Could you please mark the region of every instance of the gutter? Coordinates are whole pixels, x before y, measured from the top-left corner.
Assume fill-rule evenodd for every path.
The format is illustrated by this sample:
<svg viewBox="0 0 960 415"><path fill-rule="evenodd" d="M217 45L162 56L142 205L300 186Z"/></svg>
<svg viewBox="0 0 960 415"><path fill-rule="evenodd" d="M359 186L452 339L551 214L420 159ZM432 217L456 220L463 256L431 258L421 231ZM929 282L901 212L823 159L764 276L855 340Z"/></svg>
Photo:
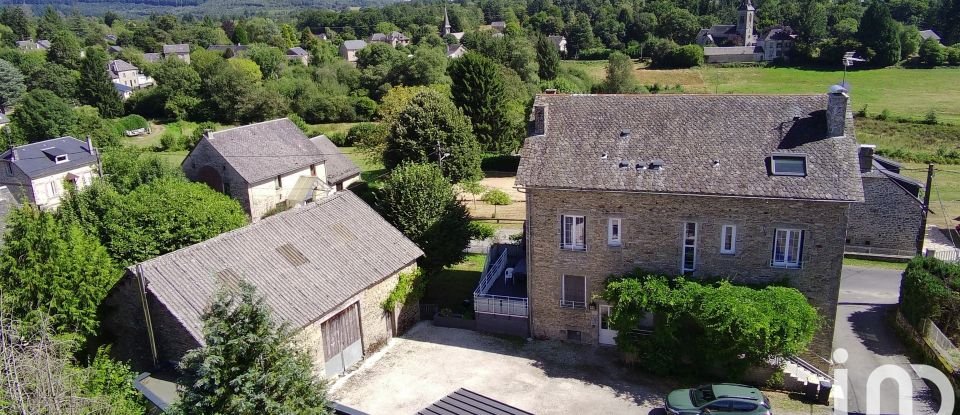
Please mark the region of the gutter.
<svg viewBox="0 0 960 415"><path fill-rule="evenodd" d="M534 190L550 190L559 191L582 192L621 193L662 195L677 196L707 197L718 198L776 200L818 202L843 203L856 203L863 202L863 200L814 199L759 196L739 195L717 195L697 193L662 192L650 191L624 190L596 189L581 189L543 186L531 186L517 185L513 187L519 192L524 193L529 189Z"/></svg>

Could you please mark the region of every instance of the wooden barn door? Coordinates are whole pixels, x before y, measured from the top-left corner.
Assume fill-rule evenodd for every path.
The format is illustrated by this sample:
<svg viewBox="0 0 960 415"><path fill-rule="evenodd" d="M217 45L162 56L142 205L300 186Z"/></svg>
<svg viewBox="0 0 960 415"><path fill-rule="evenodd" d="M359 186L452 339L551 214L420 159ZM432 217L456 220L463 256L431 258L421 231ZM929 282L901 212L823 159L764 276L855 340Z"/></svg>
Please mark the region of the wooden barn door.
<svg viewBox="0 0 960 415"><path fill-rule="evenodd" d="M321 329L324 345L325 369L327 376L334 376L342 373L348 368L362 359L362 348L358 304L354 303L331 318L321 323Z"/></svg>

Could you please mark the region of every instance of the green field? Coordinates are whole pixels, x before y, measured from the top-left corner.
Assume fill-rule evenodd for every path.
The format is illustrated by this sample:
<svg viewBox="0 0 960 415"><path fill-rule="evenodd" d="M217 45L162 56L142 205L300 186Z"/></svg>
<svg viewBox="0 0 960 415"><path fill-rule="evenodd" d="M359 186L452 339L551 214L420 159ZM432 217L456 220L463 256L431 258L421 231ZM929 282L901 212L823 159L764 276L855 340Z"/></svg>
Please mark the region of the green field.
<svg viewBox="0 0 960 415"><path fill-rule="evenodd" d="M951 228L958 223L952 220L960 215L960 165L944 165L935 165L937 170L934 176L930 207L931 211L928 217L928 223L943 227ZM907 176L925 183L927 166L919 163L904 163L902 173Z"/></svg>
<svg viewBox="0 0 960 415"><path fill-rule="evenodd" d="M866 104L870 113L878 113L886 109L895 117L921 118L933 109L940 120L960 124L960 68L917 69L888 68L871 70L855 70L848 73L847 80L851 86L851 95L854 109L859 110ZM681 85L685 93L796 94L810 94L825 93L829 86L840 82L843 77L843 70L831 71L789 68L723 68L710 66L679 70L654 70L642 68L638 63L635 74L641 84ZM606 61L564 61L564 66L585 70L596 82L604 79Z"/></svg>

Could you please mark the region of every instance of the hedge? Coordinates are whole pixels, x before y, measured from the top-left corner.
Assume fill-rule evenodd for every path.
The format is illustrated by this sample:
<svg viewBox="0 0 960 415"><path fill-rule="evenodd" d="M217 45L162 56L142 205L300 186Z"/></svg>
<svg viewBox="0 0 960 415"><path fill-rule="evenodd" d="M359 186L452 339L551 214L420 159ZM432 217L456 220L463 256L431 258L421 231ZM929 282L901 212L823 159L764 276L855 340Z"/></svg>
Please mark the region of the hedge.
<svg viewBox="0 0 960 415"><path fill-rule="evenodd" d="M900 309L906 319L917 328L921 328L925 319L930 319L948 336L956 340L960 334L960 269L960 265L946 262L930 257L915 257L908 265L903 274L900 291Z"/></svg>

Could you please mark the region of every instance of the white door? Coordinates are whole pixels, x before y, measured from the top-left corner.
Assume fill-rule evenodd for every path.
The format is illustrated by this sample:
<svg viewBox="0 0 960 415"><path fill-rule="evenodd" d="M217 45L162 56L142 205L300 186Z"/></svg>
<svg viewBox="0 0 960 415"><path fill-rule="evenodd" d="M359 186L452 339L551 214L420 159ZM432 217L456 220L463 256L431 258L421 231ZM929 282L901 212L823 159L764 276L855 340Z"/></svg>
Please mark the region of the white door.
<svg viewBox="0 0 960 415"><path fill-rule="evenodd" d="M599 317L600 321L599 328L599 344L614 345L617 331L610 328L610 315L611 307L608 305L599 305Z"/></svg>

